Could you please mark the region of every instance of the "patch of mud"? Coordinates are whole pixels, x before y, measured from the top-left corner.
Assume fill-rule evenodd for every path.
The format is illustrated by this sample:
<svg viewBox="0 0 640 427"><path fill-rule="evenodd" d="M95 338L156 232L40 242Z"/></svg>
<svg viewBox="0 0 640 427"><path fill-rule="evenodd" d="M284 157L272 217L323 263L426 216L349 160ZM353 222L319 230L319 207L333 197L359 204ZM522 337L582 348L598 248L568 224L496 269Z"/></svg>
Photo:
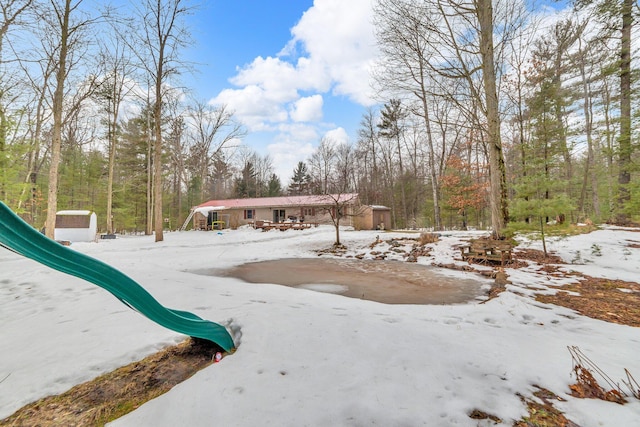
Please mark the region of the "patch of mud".
<svg viewBox="0 0 640 427"><path fill-rule="evenodd" d="M57 427L78 426L97 427L131 412L146 402L168 391L174 386L187 379L200 370L216 362L216 353L224 351L216 345L206 340L191 338L189 340L151 355L140 361L132 363L72 388L63 394L46 397L25 406L7 418L0 420L0 427Z"/></svg>
<svg viewBox="0 0 640 427"><path fill-rule="evenodd" d="M250 283L265 283L276 284L322 292L329 292L348 297L357 298L392 304L456 304L465 303L478 299L484 295L483 283L479 280L467 279L439 273L437 268L418 264L395 261L380 261L347 259L307 258L294 258L250 263L244 264L228 269L208 269L192 271L197 274L237 278Z"/></svg>

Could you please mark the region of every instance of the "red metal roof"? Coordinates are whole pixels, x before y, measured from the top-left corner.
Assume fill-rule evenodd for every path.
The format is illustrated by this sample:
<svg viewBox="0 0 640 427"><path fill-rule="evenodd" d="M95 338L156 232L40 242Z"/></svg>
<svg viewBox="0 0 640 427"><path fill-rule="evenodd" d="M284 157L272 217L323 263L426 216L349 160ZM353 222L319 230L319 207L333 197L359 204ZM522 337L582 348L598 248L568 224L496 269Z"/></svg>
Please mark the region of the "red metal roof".
<svg viewBox="0 0 640 427"><path fill-rule="evenodd" d="M197 206L197 208L212 206L223 206L228 209L239 208L279 207L298 206L308 206L331 205L338 203L356 201L358 197L358 193L343 193L345 194L322 195L318 195L271 197L235 199L215 200L211 200Z"/></svg>

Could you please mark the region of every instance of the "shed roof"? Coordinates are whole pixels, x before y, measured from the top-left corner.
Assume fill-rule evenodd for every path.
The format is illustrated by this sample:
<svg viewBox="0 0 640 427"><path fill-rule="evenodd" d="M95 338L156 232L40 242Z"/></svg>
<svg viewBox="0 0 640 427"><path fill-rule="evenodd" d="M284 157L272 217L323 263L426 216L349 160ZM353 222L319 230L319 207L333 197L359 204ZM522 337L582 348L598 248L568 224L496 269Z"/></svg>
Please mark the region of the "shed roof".
<svg viewBox="0 0 640 427"><path fill-rule="evenodd" d="M197 206L195 209L210 207L215 207L219 210L239 208L281 207L296 206L321 206L332 205L336 203L344 203L356 202L358 197L358 193L345 193L343 194L318 195L271 197L235 199L217 200L211 200Z"/></svg>
<svg viewBox="0 0 640 427"><path fill-rule="evenodd" d="M89 210L62 210L56 212L56 215L88 215L86 216L93 214L93 212Z"/></svg>

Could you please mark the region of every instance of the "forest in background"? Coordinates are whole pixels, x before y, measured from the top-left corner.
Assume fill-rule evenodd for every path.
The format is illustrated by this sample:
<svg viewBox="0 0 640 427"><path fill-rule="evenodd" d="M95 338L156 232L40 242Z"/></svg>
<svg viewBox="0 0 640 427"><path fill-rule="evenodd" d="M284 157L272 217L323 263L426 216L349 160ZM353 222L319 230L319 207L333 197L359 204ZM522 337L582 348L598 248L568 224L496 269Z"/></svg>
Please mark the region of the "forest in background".
<svg viewBox="0 0 640 427"><path fill-rule="evenodd" d="M82 0L3 0L0 33L0 199L36 227L49 226L56 209L89 209L97 212L101 231L154 233L162 241L162 230L180 228L191 207L210 199L358 192L363 203L391 207L393 228L502 228L514 223L536 224L550 221L631 223L640 219L639 123L637 41L638 3L628 0L575 0L575 12L551 21L529 11L523 1L375 0L374 5L376 36L381 55L373 70L381 107L363 110L357 141L345 142L322 138L313 154L283 178L274 174L273 161L241 143L246 131L225 105L212 105L188 95L178 79L190 66L181 59L181 50L191 41L183 17L193 9L184 0L141 1L131 16L121 16L109 8L98 11L87 8Z"/></svg>

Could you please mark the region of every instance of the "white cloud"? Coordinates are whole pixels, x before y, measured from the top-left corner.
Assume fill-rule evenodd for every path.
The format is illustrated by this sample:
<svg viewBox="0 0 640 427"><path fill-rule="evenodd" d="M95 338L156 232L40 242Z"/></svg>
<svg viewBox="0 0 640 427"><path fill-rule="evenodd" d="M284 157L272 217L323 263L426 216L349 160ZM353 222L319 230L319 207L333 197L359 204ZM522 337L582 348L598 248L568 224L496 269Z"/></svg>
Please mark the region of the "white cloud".
<svg viewBox="0 0 640 427"><path fill-rule="evenodd" d="M238 68L238 73L229 80L236 87L223 90L210 102L214 104L224 103L235 112L235 116L252 132L273 130L281 124L300 122L316 123L319 128L324 125L320 122L323 117L323 93L344 96L361 105L371 105L369 71L376 55L375 40L371 19L372 15L372 0L315 0L314 5L305 12L298 23L292 29L292 39L276 56L258 57L247 65ZM277 137L287 139L286 134Z"/></svg>
<svg viewBox="0 0 640 427"><path fill-rule="evenodd" d="M249 131L260 131L271 130L272 124L286 121L289 117L282 101L274 98L273 94L256 85L248 85L241 89L225 89L215 98L209 102L213 104L226 104L234 113L237 118L247 127Z"/></svg>
<svg viewBox="0 0 640 427"><path fill-rule="evenodd" d="M349 137L347 133L344 128L340 127L328 131L324 134L324 138L333 142L336 144L344 144L349 142Z"/></svg>
<svg viewBox="0 0 640 427"><path fill-rule="evenodd" d="M296 122L312 122L322 120L322 115L323 99L321 95L317 94L312 96L301 98L295 102L290 114L292 120Z"/></svg>
<svg viewBox="0 0 640 427"><path fill-rule="evenodd" d="M371 67L378 53L372 23L372 0L316 0L313 7L306 11L300 21L292 30L294 38L289 45L289 51L296 42L301 43L312 61L324 64L334 83L334 94L345 95L364 106L373 104L369 80Z"/></svg>

